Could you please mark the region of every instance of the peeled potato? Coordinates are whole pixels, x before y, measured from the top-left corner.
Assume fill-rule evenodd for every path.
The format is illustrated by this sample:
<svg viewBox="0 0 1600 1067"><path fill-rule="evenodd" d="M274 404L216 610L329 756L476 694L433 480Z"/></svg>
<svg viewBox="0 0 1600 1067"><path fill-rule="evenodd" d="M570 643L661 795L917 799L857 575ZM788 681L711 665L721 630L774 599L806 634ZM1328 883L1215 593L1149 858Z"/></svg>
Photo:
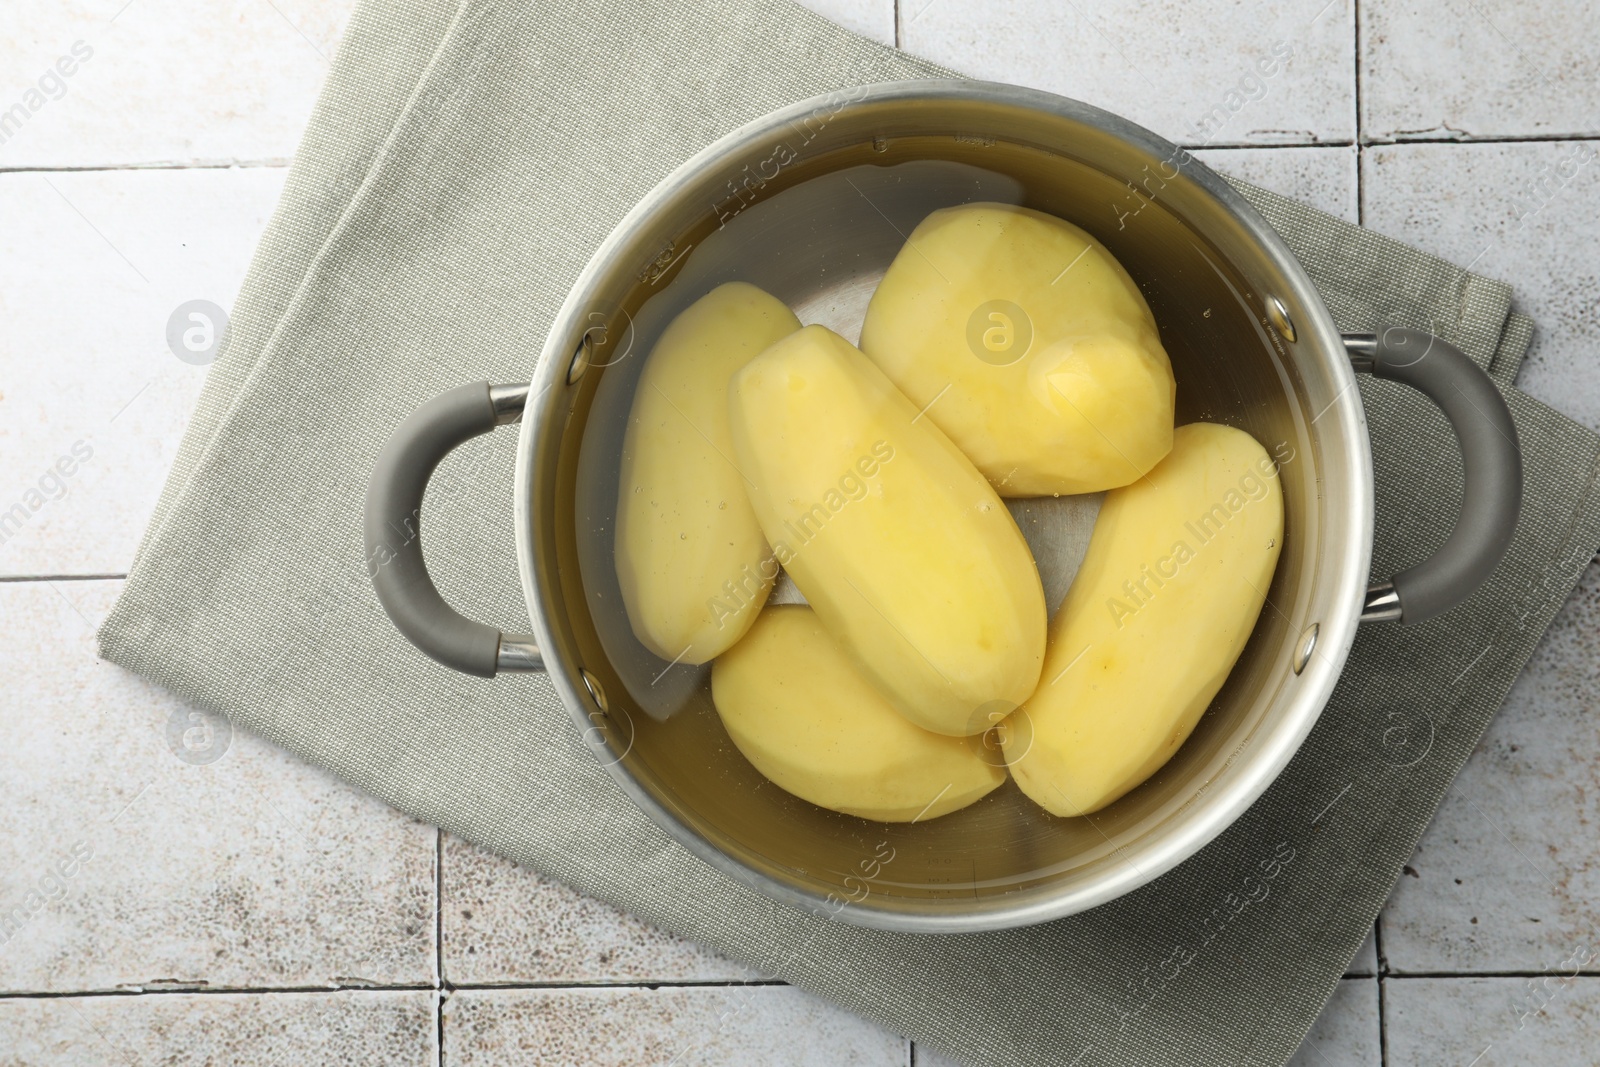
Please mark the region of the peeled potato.
<svg viewBox="0 0 1600 1067"><path fill-rule="evenodd" d="M1005 781L1006 770L998 757L985 758L981 739L943 736L922 729L900 715L828 634L812 610L804 605L773 605L763 612L746 637L716 661L712 671L713 700L725 727L738 748L762 774L785 791L824 808L877 821L900 822L935 818L973 803Z"/></svg>
<svg viewBox="0 0 1600 1067"><path fill-rule="evenodd" d="M774 344L735 375L729 392L734 449L759 521L779 560L835 639L902 713L923 728L951 736L981 733L1028 696L1036 684L1043 657L1046 615L1040 579L1029 549L1004 504L963 454L851 344L822 326L810 326Z"/></svg>
<svg viewBox="0 0 1600 1067"><path fill-rule="evenodd" d="M743 636L764 604L778 568L749 503L745 485L733 462L726 393L731 376L771 343L800 328L799 322L787 305L746 283L727 283L715 289L680 313L662 334L642 370L625 433L614 555L626 611L635 636L653 653L670 661L698 664L712 659Z"/></svg>
<svg viewBox="0 0 1600 1067"><path fill-rule="evenodd" d="M1108 805L1158 770L1186 739L1240 656L1261 610L1277 562L1283 533L1282 495L1274 461L1248 433L1218 424L1198 423L1178 428L1171 453L1142 481L1106 494L1084 562L1051 626L1049 650L1039 689L1002 727L1005 757L1023 792L1055 815L1080 816Z"/></svg>
<svg viewBox="0 0 1600 1067"><path fill-rule="evenodd" d="M861 335L861 348L928 417L953 440L1004 497L1094 492L1129 484L1150 470L1171 447L1175 393L1173 374L1150 311L1135 283L1106 249L1086 232L1053 216L1011 205L977 203L934 211L913 231L870 301Z"/></svg>

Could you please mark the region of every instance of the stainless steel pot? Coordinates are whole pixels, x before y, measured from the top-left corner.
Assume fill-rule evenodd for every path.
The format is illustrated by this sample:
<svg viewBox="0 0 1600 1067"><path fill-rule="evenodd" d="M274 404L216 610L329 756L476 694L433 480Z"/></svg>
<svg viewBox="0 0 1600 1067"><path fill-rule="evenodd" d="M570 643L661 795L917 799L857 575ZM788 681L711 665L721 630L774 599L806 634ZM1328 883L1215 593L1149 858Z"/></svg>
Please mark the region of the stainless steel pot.
<svg viewBox="0 0 1600 1067"><path fill-rule="evenodd" d="M366 503L365 534L378 597L404 636L443 665L475 674L546 669L585 739L625 793L680 844L726 874L774 898L870 927L962 932L1030 924L1080 911L1132 890L1194 854L1232 822L1281 771L1314 724L1334 686L1360 620L1423 621L1461 602L1497 565L1514 528L1521 497L1520 455L1508 410L1486 375L1446 342L1406 328L1342 338L1315 289L1280 238L1230 186L1182 150L1119 117L1052 95L998 84L925 80L852 89L800 104L747 125L694 157L648 194L597 251L554 322L531 385L467 385L436 398L399 426L374 468ZM1008 200L1060 216L1094 233L1138 281L1158 321L1179 382L1179 423L1204 418L1246 428L1278 457L1286 511L1285 542L1267 605L1245 652L1193 736L1152 780L1093 817L1060 820L1042 813L1009 784L970 808L930 822L882 826L815 808L765 783L731 746L711 706L703 672L659 661L637 646L621 617L610 542L621 434L638 368L660 328L712 285L738 278L763 286L812 320L848 331L881 273L926 211L966 200ZM519 418L515 521L522 583L535 634L509 635L459 616L437 593L423 563L418 522L426 481L440 458L462 441ZM1465 465L1465 503L1452 536L1434 557L1369 588L1374 477L1355 371L1402 381L1427 393L1453 422Z"/></svg>

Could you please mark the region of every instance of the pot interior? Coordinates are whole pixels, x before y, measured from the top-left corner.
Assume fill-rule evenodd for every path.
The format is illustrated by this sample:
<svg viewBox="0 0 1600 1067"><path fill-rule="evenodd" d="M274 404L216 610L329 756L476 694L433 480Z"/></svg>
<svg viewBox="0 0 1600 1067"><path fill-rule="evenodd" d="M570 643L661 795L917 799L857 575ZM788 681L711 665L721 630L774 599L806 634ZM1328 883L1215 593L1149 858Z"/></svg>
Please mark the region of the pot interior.
<svg viewBox="0 0 1600 1067"><path fill-rule="evenodd" d="M969 929L1033 921L1095 905L1167 869L1210 839L1264 788L1315 720L1347 647L1366 560L1366 447L1326 314L1295 271L1242 220L1215 175L1136 128L1052 97L999 99L980 86L836 101L753 132L660 189L601 253L558 326L546 355L577 352L543 415L534 474L537 583L560 663L572 672L600 758L658 820L724 869L784 900L834 909L847 921L900 928ZM1155 316L1177 380L1177 422L1218 421L1247 430L1279 461L1286 536L1266 608L1229 679L1179 753L1145 784L1094 816L1058 819L1035 806L1010 781L969 808L926 822L884 825L823 810L773 787L745 760L726 735L710 699L709 668L667 663L644 649L625 618L612 554L623 434L640 371L657 337L678 312L723 281L748 281L791 305L804 323L821 322L855 342L868 297L916 224L933 209L977 200L1016 204L1060 216L1097 236L1137 282ZM1074 562L1070 548L1039 553L1053 612ZM1069 523L1094 501L1014 502L1013 513ZM1298 329L1292 344L1268 325L1266 298L1281 300ZM1304 672L1293 668L1314 623L1319 643Z"/></svg>

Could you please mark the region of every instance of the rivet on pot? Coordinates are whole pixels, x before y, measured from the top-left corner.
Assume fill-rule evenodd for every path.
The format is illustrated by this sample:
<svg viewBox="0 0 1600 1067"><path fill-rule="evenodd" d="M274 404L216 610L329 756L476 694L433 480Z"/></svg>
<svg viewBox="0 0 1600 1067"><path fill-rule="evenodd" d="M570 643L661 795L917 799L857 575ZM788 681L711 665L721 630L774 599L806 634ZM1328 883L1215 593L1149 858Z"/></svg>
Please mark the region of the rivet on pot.
<svg viewBox="0 0 1600 1067"><path fill-rule="evenodd" d="M590 366L592 346L588 333L586 331L579 341L574 352L567 374L567 384L571 385L578 381Z"/></svg>
<svg viewBox="0 0 1600 1067"><path fill-rule="evenodd" d="M604 691L599 681L591 672L586 669L580 668L580 676L592 699L602 712L609 712L609 707Z"/></svg>
<svg viewBox="0 0 1600 1067"><path fill-rule="evenodd" d="M1296 332L1285 306L1277 297L1268 295L1265 300L1267 317L1270 324L1285 340L1292 343L1296 337Z"/></svg>
<svg viewBox="0 0 1600 1067"><path fill-rule="evenodd" d="M1320 624L1314 622L1302 632L1294 657L1292 665L1294 673L1298 675L1302 673L1313 653L1319 636Z"/></svg>

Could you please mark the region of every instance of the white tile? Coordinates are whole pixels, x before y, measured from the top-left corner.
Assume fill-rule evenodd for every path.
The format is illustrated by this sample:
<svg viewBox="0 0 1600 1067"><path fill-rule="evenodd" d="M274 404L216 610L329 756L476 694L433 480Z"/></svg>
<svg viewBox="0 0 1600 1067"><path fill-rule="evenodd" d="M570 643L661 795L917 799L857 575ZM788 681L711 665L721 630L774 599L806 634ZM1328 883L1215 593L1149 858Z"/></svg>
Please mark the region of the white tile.
<svg viewBox="0 0 1600 1067"><path fill-rule="evenodd" d="M1199 150L1193 154L1217 171L1302 202L1352 223L1358 222L1357 154L1353 146L1337 147L1291 147Z"/></svg>
<svg viewBox="0 0 1600 1067"><path fill-rule="evenodd" d="M1353 140L1355 132L1353 4L1348 0L1295 0L1265 7L1236 0L1105 0L1061 3L1057 0L995 0L979 4L958 0L900 0L900 43L908 51L968 75L1048 90L1108 109L1182 144L1255 144Z"/></svg>
<svg viewBox="0 0 1600 1067"><path fill-rule="evenodd" d="M1352 959L1346 971L1346 977L1369 977L1376 976L1378 972L1378 961L1375 937L1371 932Z"/></svg>
<svg viewBox="0 0 1600 1067"><path fill-rule="evenodd" d="M1595 671L1600 625L1600 565L1593 565L1543 641L1455 783L1400 879L1381 919L1386 960L1392 972L1535 972L1562 967L1576 947L1591 944L1600 921L1600 842L1592 828L1600 818L1600 745L1596 745L1595 710L1600 704L1600 681Z"/></svg>
<svg viewBox="0 0 1600 1067"><path fill-rule="evenodd" d="M230 1067L274 1067L291 1063L299 1067L349 1067L381 1064L396 1067L427 1067L437 1063L437 1024L433 992L347 991L334 993L186 994L0 1000L0 1063L45 1067L102 1067L127 1064L215 1064Z"/></svg>
<svg viewBox="0 0 1600 1067"><path fill-rule="evenodd" d="M1399 0L1363 0L1360 6L1361 25L1363 126L1365 135L1380 138L1581 134L1600 133L1600 27L1588 0L1551 0L1531 5L1508 0L1479 0L1458 4L1420 4Z"/></svg>
<svg viewBox="0 0 1600 1067"><path fill-rule="evenodd" d="M443 966L447 981L464 984L718 981L761 977L690 942L665 934L625 913L544 878L456 838L445 837L443 852Z"/></svg>
<svg viewBox="0 0 1600 1067"><path fill-rule="evenodd" d="M906 1067L907 1042L875 1025L795 989L778 985L692 988L557 990L477 990L457 992L444 1002L444 1061L455 1067L489 1067L513 1062L565 1067L634 1067L639 1064L672 1064L676 1067L744 1067L751 1064L782 1064L786 1067Z"/></svg>
<svg viewBox="0 0 1600 1067"><path fill-rule="evenodd" d="M1593 251L1600 238L1600 141L1386 146L1364 152L1365 224L1514 287L1516 305L1536 320L1535 338L1518 384L1539 399L1593 428L1600 428L1600 319L1594 312L1600 297L1600 268Z"/></svg>
<svg viewBox="0 0 1600 1067"><path fill-rule="evenodd" d="M17 125L0 145L0 168L285 160L293 155L355 0L7 0L6 32L0 35L0 67L9 73L0 95L0 110L23 104Z"/></svg>
<svg viewBox="0 0 1600 1067"><path fill-rule="evenodd" d="M0 174L0 347L0 515L22 505L9 523L0 518L0 575L122 573L130 562L207 371L178 358L168 346L167 327L174 310L189 300L206 299L226 310L232 304L254 246L282 190L284 170L256 168ZM75 446L92 454L62 479L51 468Z"/></svg>
<svg viewBox="0 0 1600 1067"><path fill-rule="evenodd" d="M107 611L121 582L0 583L0 618L6 619L6 640L0 643L1 794L8 810L0 841L0 992L49 992L194 986L235 988L433 981L436 833L258 739L194 711L129 673L95 659L92 628Z"/></svg>
<svg viewBox="0 0 1600 1067"><path fill-rule="evenodd" d="M895 45L895 0L799 0L801 5L860 35L892 47Z"/></svg>
<svg viewBox="0 0 1600 1067"><path fill-rule="evenodd" d="M1524 978L1411 979L1386 982L1385 1009L1389 1067L1433 1067L1447 1064L1478 1067L1572 1067L1596 1063L1595 1049L1600 1046L1600 979L1550 974Z"/></svg>
<svg viewBox="0 0 1600 1067"><path fill-rule="evenodd" d="M1378 985L1375 978L1350 978L1341 981L1294 1056L1287 1067L1378 1067L1382 1064Z"/></svg>

